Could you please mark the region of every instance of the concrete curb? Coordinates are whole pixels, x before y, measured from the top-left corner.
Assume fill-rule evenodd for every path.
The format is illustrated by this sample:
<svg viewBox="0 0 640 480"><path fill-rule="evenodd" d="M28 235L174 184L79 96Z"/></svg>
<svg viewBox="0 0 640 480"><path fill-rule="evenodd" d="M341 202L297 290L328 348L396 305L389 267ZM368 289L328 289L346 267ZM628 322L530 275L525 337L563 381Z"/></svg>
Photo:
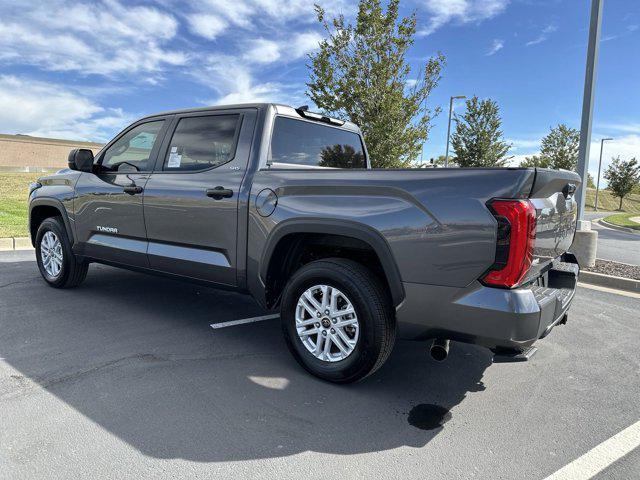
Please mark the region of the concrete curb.
<svg viewBox="0 0 640 480"><path fill-rule="evenodd" d="M636 280L622 277L613 276L597 273L581 270L579 276L579 282L615 289L628 291L638 293L640 293L640 280Z"/></svg>
<svg viewBox="0 0 640 480"><path fill-rule="evenodd" d="M622 231L628 233L640 234L640 231L631 228L619 226L608 222L603 218L595 220L598 223L600 223L605 226L612 229Z"/></svg>
<svg viewBox="0 0 640 480"><path fill-rule="evenodd" d="M30 250L33 250L34 248L29 237L4 237L0 239L0 251Z"/></svg>

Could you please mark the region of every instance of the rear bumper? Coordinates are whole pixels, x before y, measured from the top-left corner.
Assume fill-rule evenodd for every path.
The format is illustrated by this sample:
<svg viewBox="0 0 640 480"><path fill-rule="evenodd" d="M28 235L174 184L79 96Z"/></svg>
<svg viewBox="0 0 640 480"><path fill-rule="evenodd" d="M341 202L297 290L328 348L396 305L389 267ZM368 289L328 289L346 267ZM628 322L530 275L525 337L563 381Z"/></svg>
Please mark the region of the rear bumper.
<svg viewBox="0 0 640 480"><path fill-rule="evenodd" d="M544 274L542 284L509 290L488 287L476 282L465 288L459 288L410 283L404 283L406 298L396 310L396 315L400 338L423 339L439 337L496 348L523 348L532 345L536 340L545 336L557 325L564 322L575 292L579 268L574 256L566 253L554 261L551 269Z"/></svg>

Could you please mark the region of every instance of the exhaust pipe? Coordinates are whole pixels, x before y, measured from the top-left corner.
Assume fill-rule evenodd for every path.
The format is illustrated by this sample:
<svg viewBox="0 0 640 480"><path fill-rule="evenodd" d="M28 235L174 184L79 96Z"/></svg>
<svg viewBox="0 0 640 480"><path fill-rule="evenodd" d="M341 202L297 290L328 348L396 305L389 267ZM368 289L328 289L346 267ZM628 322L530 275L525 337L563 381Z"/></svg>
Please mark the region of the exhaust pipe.
<svg viewBox="0 0 640 480"><path fill-rule="evenodd" d="M450 343L448 339L436 338L433 342L430 348L430 353L433 359L439 362L443 361L447 358L449 351L449 343Z"/></svg>

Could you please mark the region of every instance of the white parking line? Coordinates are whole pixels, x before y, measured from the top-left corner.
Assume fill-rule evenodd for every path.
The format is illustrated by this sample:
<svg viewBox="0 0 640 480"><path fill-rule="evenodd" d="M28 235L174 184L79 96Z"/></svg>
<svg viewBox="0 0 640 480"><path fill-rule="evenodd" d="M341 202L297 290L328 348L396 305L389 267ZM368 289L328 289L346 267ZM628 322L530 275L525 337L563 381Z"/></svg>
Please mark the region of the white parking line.
<svg viewBox="0 0 640 480"><path fill-rule="evenodd" d="M595 285L579 282L577 284L581 287L605 292L625 296L632 298L640 298L640 293L638 293L622 290L616 289Z"/></svg>
<svg viewBox="0 0 640 480"><path fill-rule="evenodd" d="M248 318L243 319L211 324L211 328L216 329L239 325L274 319L281 317L279 314L268 315Z"/></svg>
<svg viewBox="0 0 640 480"><path fill-rule="evenodd" d="M636 448L640 445L640 420L612 437L598 445L580 457L546 478L545 480L587 480L592 478L597 474Z"/></svg>

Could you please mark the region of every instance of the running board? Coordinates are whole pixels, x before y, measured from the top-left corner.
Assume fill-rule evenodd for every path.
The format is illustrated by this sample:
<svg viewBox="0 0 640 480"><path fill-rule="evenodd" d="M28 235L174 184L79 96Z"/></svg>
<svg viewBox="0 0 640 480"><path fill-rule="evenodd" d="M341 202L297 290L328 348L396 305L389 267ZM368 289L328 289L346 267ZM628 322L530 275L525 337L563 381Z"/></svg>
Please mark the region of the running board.
<svg viewBox="0 0 640 480"><path fill-rule="evenodd" d="M508 351L502 350L498 353L494 353L493 359L493 363L504 363L525 362L529 360L534 356L537 351L537 347L532 346L521 350L516 350Z"/></svg>

